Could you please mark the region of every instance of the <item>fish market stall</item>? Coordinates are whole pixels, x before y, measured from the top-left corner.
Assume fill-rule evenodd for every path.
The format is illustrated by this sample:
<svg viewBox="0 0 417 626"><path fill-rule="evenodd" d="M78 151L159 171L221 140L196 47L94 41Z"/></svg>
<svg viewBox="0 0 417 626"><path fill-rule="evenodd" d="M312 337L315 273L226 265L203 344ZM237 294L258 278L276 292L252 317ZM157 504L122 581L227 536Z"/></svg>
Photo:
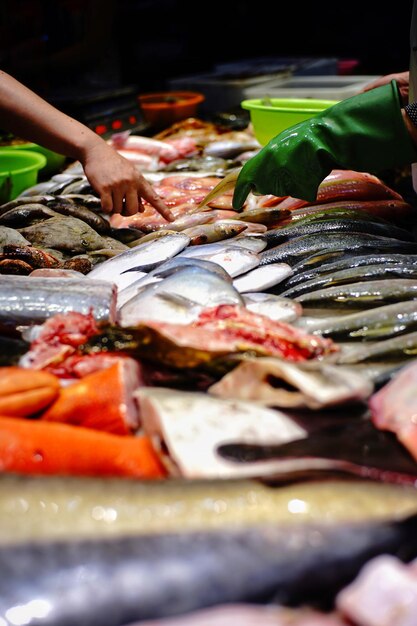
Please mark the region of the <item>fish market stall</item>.
<svg viewBox="0 0 417 626"><path fill-rule="evenodd" d="M190 117L149 138L129 133L114 134L108 141L139 168L171 210L176 219L169 223L146 202L143 212L133 216L105 215L78 162L0 206L0 466L0 624L134 626L245 624L365 626L388 624L394 611L404 611L404 620L394 626L413 624L417 599L415 576L417 557L417 447L415 433L417 359L417 270L416 207L391 184L368 172L334 170L321 184L315 201L249 194L240 213L232 208L233 189L241 165L261 148L250 128L233 130ZM381 585L390 590L379 602Z"/></svg>

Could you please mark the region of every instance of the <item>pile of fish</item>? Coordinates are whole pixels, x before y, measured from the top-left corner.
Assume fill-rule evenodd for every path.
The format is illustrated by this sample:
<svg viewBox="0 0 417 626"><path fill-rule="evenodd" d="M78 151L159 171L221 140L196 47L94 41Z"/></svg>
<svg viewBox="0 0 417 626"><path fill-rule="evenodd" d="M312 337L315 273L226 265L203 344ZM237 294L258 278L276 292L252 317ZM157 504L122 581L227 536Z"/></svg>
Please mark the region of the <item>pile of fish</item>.
<svg viewBox="0 0 417 626"><path fill-rule="evenodd" d="M0 208L0 341L2 348L0 375L0 624L54 625L217 624L228 622L273 624L382 626L402 602L400 591L374 612L372 601L373 568L388 566L398 573L398 585L414 598L417 587L411 579L417 553L417 440L415 433L417 358L417 251L415 207L373 174L335 169L320 185L315 203L295 198L251 195L240 213L231 204L235 179L247 151L259 148L249 133L222 134L199 120L189 120L152 139L122 135L112 137L114 147L131 156L174 213L175 221L168 224L149 204L137 217L105 216L78 163Z"/></svg>

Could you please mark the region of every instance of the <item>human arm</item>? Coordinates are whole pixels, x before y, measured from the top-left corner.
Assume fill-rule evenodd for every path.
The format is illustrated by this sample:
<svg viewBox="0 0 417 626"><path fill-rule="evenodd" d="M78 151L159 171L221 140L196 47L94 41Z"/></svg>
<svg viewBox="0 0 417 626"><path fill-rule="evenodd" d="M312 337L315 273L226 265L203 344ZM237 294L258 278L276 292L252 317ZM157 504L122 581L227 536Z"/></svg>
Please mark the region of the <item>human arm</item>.
<svg viewBox="0 0 417 626"><path fill-rule="evenodd" d="M409 90L409 71L403 71L405 72L394 73L382 76L371 82L366 85L365 86L362 91L365 92L375 88L381 86L385 85L389 83L393 80L395 80L398 86L400 92L402 103L405 104L408 102Z"/></svg>
<svg viewBox="0 0 417 626"><path fill-rule="evenodd" d="M146 200L168 220L172 220L173 216L168 208L154 191L151 185L140 173L135 166L122 156L102 138L86 126L60 111L8 74L0 71L0 123L2 127L25 139L38 143L49 149L65 155L81 162L86 176L93 188L100 197L103 211L108 213L113 212L119 213L123 211L129 216L141 209L141 198Z"/></svg>
<svg viewBox="0 0 417 626"><path fill-rule="evenodd" d="M417 161L417 150L414 141L414 132L410 127L401 106L399 91L395 80L390 83L342 101L311 118L285 130L274 138L242 167L236 185L233 200L234 209L240 209L249 192L282 196L288 195L310 201L315 201L318 186L333 169L350 169L361 171L377 172L387 168L405 165Z"/></svg>

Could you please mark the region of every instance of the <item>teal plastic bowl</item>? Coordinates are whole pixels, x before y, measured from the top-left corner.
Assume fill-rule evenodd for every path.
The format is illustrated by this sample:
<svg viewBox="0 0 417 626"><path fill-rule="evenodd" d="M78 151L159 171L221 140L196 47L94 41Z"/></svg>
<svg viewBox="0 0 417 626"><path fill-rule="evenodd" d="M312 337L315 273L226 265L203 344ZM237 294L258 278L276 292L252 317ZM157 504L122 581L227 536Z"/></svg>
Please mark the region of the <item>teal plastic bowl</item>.
<svg viewBox="0 0 417 626"><path fill-rule="evenodd" d="M5 146L4 149L20 150L28 150L33 152L37 152L44 155L46 158L46 165L39 171L43 178L47 178L52 176L60 171L64 165L66 160L65 156L50 150L36 143L26 142L28 143L21 143L8 146ZM3 149L1 146L0 150Z"/></svg>
<svg viewBox="0 0 417 626"><path fill-rule="evenodd" d="M266 145L271 139L284 130L290 127L314 116L338 102L335 100L321 100L308 98L304 99L276 98L250 99L241 102L241 107L250 112L250 118L255 136L261 145Z"/></svg>
<svg viewBox="0 0 417 626"><path fill-rule="evenodd" d="M5 148L0 150L0 203L4 203L15 198L26 189L37 184L39 170L46 165L47 159L45 155L27 150L23 150L7 149Z"/></svg>

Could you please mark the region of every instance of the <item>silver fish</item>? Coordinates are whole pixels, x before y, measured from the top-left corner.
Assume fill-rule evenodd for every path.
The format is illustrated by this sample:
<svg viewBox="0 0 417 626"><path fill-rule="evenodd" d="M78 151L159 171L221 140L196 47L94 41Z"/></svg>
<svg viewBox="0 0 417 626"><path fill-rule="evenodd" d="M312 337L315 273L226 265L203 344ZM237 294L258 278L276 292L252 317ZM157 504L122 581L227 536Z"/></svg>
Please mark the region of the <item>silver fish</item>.
<svg viewBox="0 0 417 626"><path fill-rule="evenodd" d="M207 246L194 246L180 252L180 256L195 257L207 260L216 263L225 269L231 277L236 277L258 266L260 262L260 258L258 254L243 247L233 245L221 244L207 244ZM209 246L214 246L217 245L217 248L209 248Z"/></svg>
<svg viewBox="0 0 417 626"><path fill-rule="evenodd" d="M363 233L355 233L329 232L324 236L319 232L292 238L288 241L268 249L261 253L261 265L273 262L285 262L293 265L313 255L335 254L347 251L364 251L362 250L394 252L417 254L417 242L409 242L389 237L385 237Z"/></svg>
<svg viewBox="0 0 417 626"><path fill-rule="evenodd" d="M243 301L239 293L230 282L226 281L215 273L199 267L186 266L161 281L147 286L136 295L123 304L119 310L119 322L121 326L134 326L141 321L154 320L185 324L195 320L203 308L224 304L236 304L243 305Z"/></svg>
<svg viewBox="0 0 417 626"><path fill-rule="evenodd" d="M267 243L262 234L254 233L248 235L244 232L236 237L229 240L229 244L236 245L252 250L254 252L260 252L266 248Z"/></svg>
<svg viewBox="0 0 417 626"><path fill-rule="evenodd" d="M414 329L417 325L417 300L401 302L376 307L369 310L323 318L302 316L294 324L313 334L317 334L333 338L370 341L392 337L403 334Z"/></svg>
<svg viewBox="0 0 417 626"><path fill-rule="evenodd" d="M155 241L148 241L127 250L95 267L88 275L89 278L107 280L116 284L121 289L136 280L133 270L134 267L140 272L142 267L156 266L171 258L177 254L189 244L190 240L188 236L181 233L175 233L161 238Z"/></svg>
<svg viewBox="0 0 417 626"><path fill-rule="evenodd" d="M87 626L119 626L133 621L187 614L195 610L216 605L244 602L256 603L302 604L319 600L329 603L346 584L346 580L352 580L372 555L392 554L408 561L416 555L417 522L415 515L405 519L393 514L391 518L374 521L331 523L327 520L317 524L280 525L275 520L260 526L227 527L219 530L128 536L116 538L11 544L0 547L0 618L4 624L24 623L30 626ZM304 501L296 494L293 501L287 501L287 507L303 507ZM99 517L102 510L100 504L89 513ZM220 496L214 500L218 507L225 506L220 490ZM242 501L242 508L250 508L254 503ZM206 507L215 506L205 499ZM79 502L77 494L72 504Z"/></svg>
<svg viewBox="0 0 417 626"><path fill-rule="evenodd" d="M145 286L159 281L181 270L185 267L197 267L204 270L210 271L216 274L222 279L229 283L233 281L229 275L220 265L201 259L196 259L177 256L162 264L154 270L148 273L142 273L138 272L140 275L137 280L118 292L118 308L122 306L129 300L140 292Z"/></svg>
<svg viewBox="0 0 417 626"><path fill-rule="evenodd" d="M337 362L341 364L353 364L365 362L393 361L397 364L417 357L417 332L415 331L395 337L360 346L354 345L344 349L341 352L336 358Z"/></svg>
<svg viewBox="0 0 417 626"><path fill-rule="evenodd" d="M404 264L403 265L391 264L379 264L377 265L371 265L355 267L326 274L301 283L288 289L281 291L281 295L292 298L313 291L333 286L351 283L355 281L373 281L391 278L396 279L403 278L417 280L417 266Z"/></svg>
<svg viewBox="0 0 417 626"><path fill-rule="evenodd" d="M346 256L338 260L325 262L310 269L303 269L293 265L294 275L286 280L280 293L287 289L300 285L302 283L327 275L333 275L337 277L339 272L346 271L352 271L356 277L356 272L360 272L362 267L365 277L367 272L366 267L370 266L374 268L397 268L398 273L410 271L413 272L417 264L417 256L396 254L386 254L380 253L374 254L371 253L363 255L352 255Z"/></svg>
<svg viewBox="0 0 417 626"><path fill-rule="evenodd" d="M273 294L260 292L247 292L242 295L247 309L255 313L261 314L275 321L292 322L299 318L302 314L302 306L294 300L278 296Z"/></svg>
<svg viewBox="0 0 417 626"><path fill-rule="evenodd" d="M387 279L356 282L329 287L312 291L295 297L295 299L305 307L315 306L338 307L368 308L400 301L409 300L417 297L417 280L396 278L397 279Z"/></svg>
<svg viewBox="0 0 417 626"><path fill-rule="evenodd" d="M2 276L0 280L0 322L6 326L15 327L22 325L29 325L42 323L48 318L58 313L66 313L72 311L76 311L87 315L91 310L96 320L114 322L116 318L116 291L115 286L105 281L97 280L89 281L85 278L46 277L32 276Z"/></svg>
<svg viewBox="0 0 417 626"><path fill-rule="evenodd" d="M275 264L270 264L253 269L245 274L239 275L233 282L234 287L241 293L250 292L262 291L271 287L293 274L293 270L288 264L282 263L277 263Z"/></svg>

